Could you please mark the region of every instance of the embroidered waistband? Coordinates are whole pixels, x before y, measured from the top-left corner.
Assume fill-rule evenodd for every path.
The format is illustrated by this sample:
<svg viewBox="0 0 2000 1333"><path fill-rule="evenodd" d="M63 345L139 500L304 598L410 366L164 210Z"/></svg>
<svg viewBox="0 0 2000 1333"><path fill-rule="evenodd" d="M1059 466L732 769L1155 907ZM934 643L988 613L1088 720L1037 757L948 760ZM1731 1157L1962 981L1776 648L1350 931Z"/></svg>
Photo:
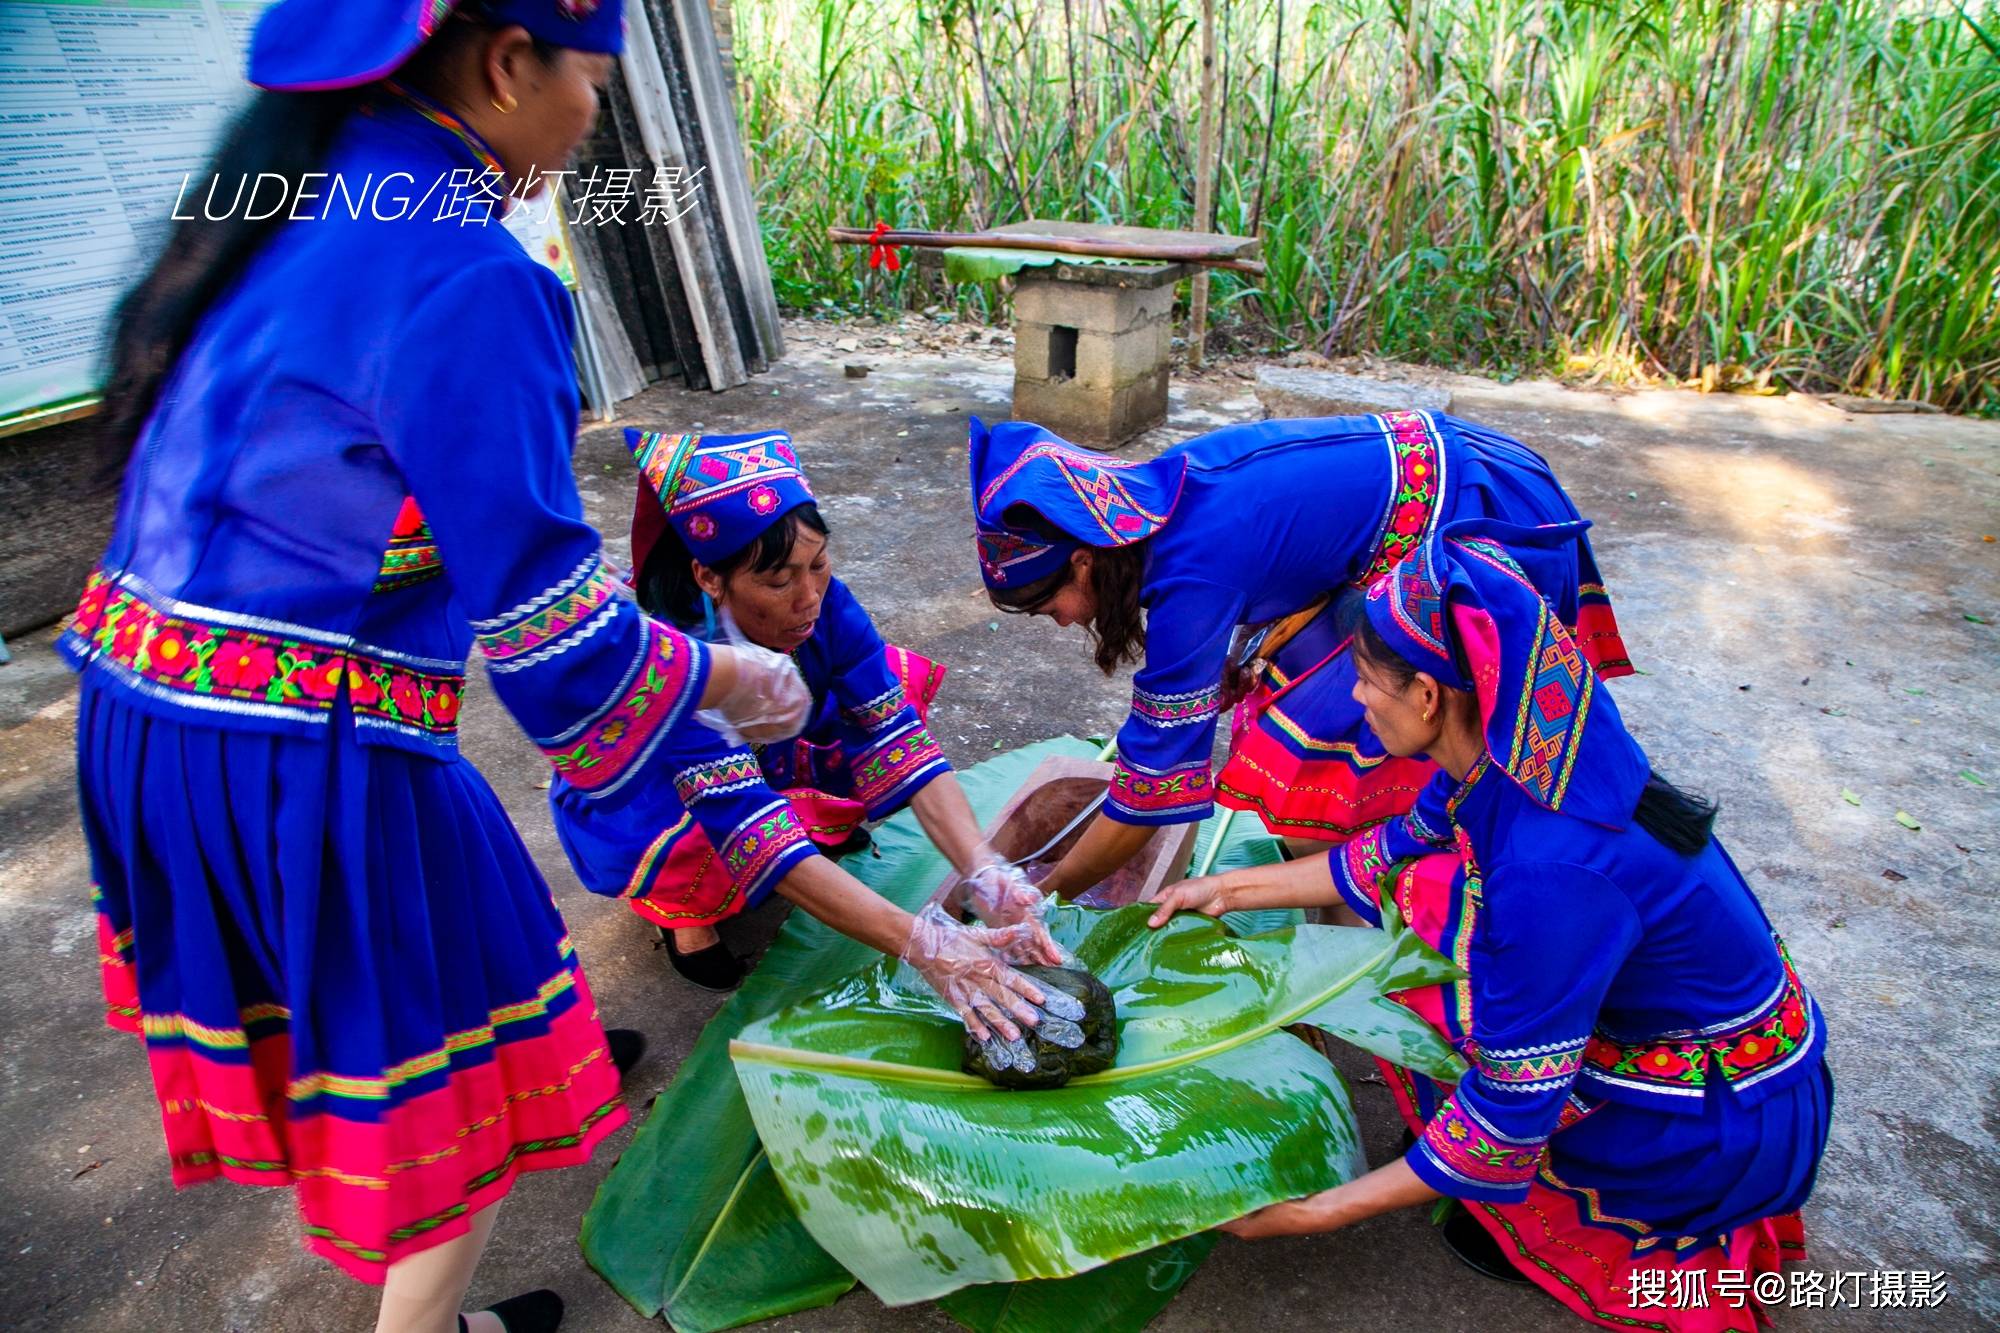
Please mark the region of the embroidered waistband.
<svg viewBox="0 0 2000 1333"><path fill-rule="evenodd" d="M464 687L463 664L406 658L327 634L316 642L317 630L183 604L130 579L98 571L90 574L72 624L64 635L64 649L78 665L94 662L112 666L129 684L149 696L203 711L254 717L324 721L344 683L358 725L396 730L440 745L453 743Z"/></svg>
<svg viewBox="0 0 2000 1333"><path fill-rule="evenodd" d="M1751 1017L1719 1030L1674 1034L1645 1041L1623 1042L1600 1031L1592 1036L1584 1052L1583 1077L1602 1083L1683 1096L1699 1096L1714 1077L1736 1088L1749 1088L1788 1067L1813 1044L1814 1004L1796 976L1782 943L1778 944L1784 975L1773 998Z"/></svg>

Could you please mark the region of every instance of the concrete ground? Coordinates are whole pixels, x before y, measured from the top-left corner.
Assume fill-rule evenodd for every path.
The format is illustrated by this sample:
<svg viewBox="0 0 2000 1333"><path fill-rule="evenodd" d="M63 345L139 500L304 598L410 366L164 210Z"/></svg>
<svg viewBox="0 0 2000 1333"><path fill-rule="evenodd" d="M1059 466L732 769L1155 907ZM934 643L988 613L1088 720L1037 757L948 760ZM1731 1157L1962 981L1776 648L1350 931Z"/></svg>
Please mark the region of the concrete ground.
<svg viewBox="0 0 2000 1333"><path fill-rule="evenodd" d="M2000 1100L1990 1005L2000 986L1994 915L2000 778L2000 481L2000 425L1933 417L1850 417L1808 401L1572 392L1550 385L1453 380L1459 412L1513 433L1545 453L1597 530L1594 537L1641 675L1615 684L1619 703L1663 771L1722 800L1721 832L1759 891L1829 1015L1840 1112L1808 1220L1815 1270L1944 1272L1950 1298L1936 1310L1800 1309L1779 1314L1780 1329L1991 1328L2000 1317ZM0 1070L0 1321L23 1329L307 1331L368 1326L373 1294L300 1252L288 1196L215 1183L181 1195L171 1190L141 1050L100 1023L87 869L71 803L73 692L41 633L15 642L0 687L0 999L8 1031ZM963 419L1007 415L1010 374L1004 343L883 332L850 353L829 332L801 327L785 364L721 396L659 389L627 407L622 423L728 431L783 425L794 433L834 527L837 562L889 637L952 666L932 728L957 763L1062 731L1105 732L1121 718L1126 686L1091 674L1076 636L993 614L981 594L969 546ZM1227 1239L1155 1327L1162 1329L1582 1328L1535 1290L1492 1284L1457 1265L1414 1212L1330 1236L1248 1245ZM483 688L464 711L466 751L493 781L555 885L608 1023L645 1029L653 1048L627 1084L636 1108L667 1082L716 1002L676 980L629 913L578 888L553 840L540 788L546 768ZM640 1330L644 1325L580 1261L575 1229L627 1129L587 1168L531 1177L515 1190L472 1295L486 1301L541 1284L564 1292L575 1330ZM634 474L615 428L586 432L576 462L589 510L621 554ZM1245 380L1225 371L1176 388L1173 421L1137 449L1257 414ZM860 1291L831 1308L775 1322L796 1329L945 1329L932 1309L888 1311ZM1388 1094L1357 1059L1348 1066L1376 1160L1395 1150ZM739 943L769 935L776 913L731 927ZM867 379L843 379L841 361L872 362Z"/></svg>

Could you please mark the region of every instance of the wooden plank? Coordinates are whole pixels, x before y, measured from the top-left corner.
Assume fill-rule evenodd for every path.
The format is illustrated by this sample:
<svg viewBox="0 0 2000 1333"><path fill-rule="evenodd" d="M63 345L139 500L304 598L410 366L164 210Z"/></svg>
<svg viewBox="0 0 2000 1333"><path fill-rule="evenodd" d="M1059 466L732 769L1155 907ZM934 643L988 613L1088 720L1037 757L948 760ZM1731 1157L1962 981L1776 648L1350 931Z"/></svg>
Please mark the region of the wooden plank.
<svg viewBox="0 0 2000 1333"><path fill-rule="evenodd" d="M714 288L719 297L718 310L726 311L728 323L748 370L755 372L768 368L758 352L759 343L738 271L718 218L719 197L706 137L700 132L701 116L694 90L695 72L681 43L681 30L663 10L655 35L674 123L683 128L682 140L693 179L699 186L692 194L684 221L704 242L715 263Z"/></svg>
<svg viewBox="0 0 2000 1333"><path fill-rule="evenodd" d="M734 265L755 339L758 360L775 360L784 353L778 305L757 218L737 114L733 71L727 50L720 43L709 5L702 0L671 0L696 111L695 121L706 144L710 187L716 194L718 221ZM730 7L724 2L720 15L726 28L730 24Z"/></svg>
<svg viewBox="0 0 2000 1333"><path fill-rule="evenodd" d="M1262 251L1259 238L1222 234L1069 222L1055 220L1031 219L994 228L994 232L1035 234L1083 239L1119 240L1162 245L1210 246L1223 249L1233 258L1245 259L1254 257Z"/></svg>
<svg viewBox="0 0 2000 1333"><path fill-rule="evenodd" d="M704 227L689 224L693 211L663 226L647 229L667 233L709 388L723 389L747 382L748 372L732 323L714 252ZM628 10L628 20L626 50L620 59L631 95L630 103L651 172L679 172L685 181L690 168L688 148L673 107L659 48L657 7L653 0L645 0ZM682 356L683 366L691 385L694 379L692 359Z"/></svg>
<svg viewBox="0 0 2000 1333"><path fill-rule="evenodd" d="M632 224L619 229L632 270L645 273L645 289L639 294L643 320L654 330L654 346L670 350L671 357L689 388L709 388L707 364L701 345L698 320L687 299L681 278L680 257L666 228ZM622 67L611 89L611 109L629 160L647 171L652 163L641 119Z"/></svg>
<svg viewBox="0 0 2000 1333"><path fill-rule="evenodd" d="M629 219L571 230L590 234L596 242L607 296L617 313L646 383L678 372L674 335L656 263L643 229ZM577 169L584 178L592 171L641 166L646 162L621 72L614 69L606 94L607 114L601 117L598 128L577 154ZM686 332L692 354L693 338L691 325Z"/></svg>
<svg viewBox="0 0 2000 1333"><path fill-rule="evenodd" d="M646 387L647 381L620 312L612 298L612 289L607 278L598 227L571 227L570 234L578 276L577 298L585 313L605 387L613 404L634 397Z"/></svg>

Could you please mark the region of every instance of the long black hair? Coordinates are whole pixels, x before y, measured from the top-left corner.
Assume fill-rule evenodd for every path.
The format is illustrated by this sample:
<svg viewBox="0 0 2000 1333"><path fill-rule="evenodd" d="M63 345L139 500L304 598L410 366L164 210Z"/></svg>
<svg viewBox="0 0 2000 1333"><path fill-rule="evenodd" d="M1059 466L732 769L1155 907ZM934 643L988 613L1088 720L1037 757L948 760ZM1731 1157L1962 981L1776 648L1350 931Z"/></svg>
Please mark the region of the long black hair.
<svg viewBox="0 0 2000 1333"><path fill-rule="evenodd" d="M1090 587L1097 613L1085 627L1092 639L1094 662L1106 676L1112 675L1120 665L1140 661L1146 646L1146 628L1141 602L1148 542L1143 540L1121 546L1092 548ZM1002 611L1012 614L1029 614L1039 610L1075 578L1075 567L1066 561L1056 572L1015 589L988 589L989 600ZM1009 526L1032 533L1047 543L1072 544L1075 540L1027 506L1010 506L1002 520Z"/></svg>
<svg viewBox="0 0 2000 1333"><path fill-rule="evenodd" d="M202 316L283 223L285 209L258 221L233 206L221 220L212 220L199 208L194 217L170 222L165 245L146 275L126 294L115 309L105 390L106 426L100 437L103 470L115 478ZM229 127L207 169L206 181L257 180L271 174L286 179L288 200L307 174L320 171L337 133L359 100L356 91L261 92Z"/></svg>
<svg viewBox="0 0 2000 1333"><path fill-rule="evenodd" d="M637 578L636 591L640 607L683 628L693 628L703 623L703 593L693 574L694 556L670 524L649 552ZM793 509L739 551L714 563L703 562L726 582L740 572L768 573L782 566L791 556L802 528L826 537L830 530L815 504L808 503Z"/></svg>
<svg viewBox="0 0 2000 1333"><path fill-rule="evenodd" d="M232 205L223 219L210 219L204 206L169 223L165 244L147 273L127 292L114 311L105 384L105 428L97 438L106 479L115 479L202 317L285 222L287 208L253 221ZM273 175L286 181L285 200L295 200L305 188L305 177L321 172L339 131L371 90L362 88L321 92L259 92L230 125L208 165L198 197L205 198L211 182L254 182ZM450 54L462 43L497 27L482 0L468 0L454 11L450 22L396 73L415 88L431 91ZM560 49L536 38L533 50L544 64L554 63Z"/></svg>
<svg viewBox="0 0 2000 1333"><path fill-rule="evenodd" d="M1633 813L1633 822L1668 849L1682 856L1693 856L1709 844L1719 807L1716 803L1678 787L1651 767ZM1350 645L1358 664L1402 690L1407 688L1419 671L1386 641L1365 614L1363 600L1355 599L1341 608L1343 629L1351 635ZM1452 647L1455 659L1460 659L1460 647L1454 640Z"/></svg>

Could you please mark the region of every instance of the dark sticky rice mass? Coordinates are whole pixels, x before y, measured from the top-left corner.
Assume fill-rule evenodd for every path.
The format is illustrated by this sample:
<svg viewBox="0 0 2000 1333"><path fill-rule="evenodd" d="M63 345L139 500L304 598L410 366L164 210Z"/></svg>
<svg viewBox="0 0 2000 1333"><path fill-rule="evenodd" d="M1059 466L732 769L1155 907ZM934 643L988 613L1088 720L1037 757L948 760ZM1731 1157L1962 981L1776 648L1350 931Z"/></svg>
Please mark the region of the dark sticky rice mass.
<svg viewBox="0 0 2000 1333"><path fill-rule="evenodd" d="M1108 988L1092 974L1076 969L1030 965L1016 969L1045 989L1059 990L1074 997L1085 1007L1079 1024L1085 1039L1080 1047L1070 1050L1040 1039L1032 1029L1023 1029L1035 1058L1035 1069L1027 1074L1010 1067L994 1071L979 1043L968 1033L964 1039L962 1069L1006 1089L1045 1090L1061 1087L1076 1077L1101 1072L1114 1064L1118 1043L1115 1003Z"/></svg>

